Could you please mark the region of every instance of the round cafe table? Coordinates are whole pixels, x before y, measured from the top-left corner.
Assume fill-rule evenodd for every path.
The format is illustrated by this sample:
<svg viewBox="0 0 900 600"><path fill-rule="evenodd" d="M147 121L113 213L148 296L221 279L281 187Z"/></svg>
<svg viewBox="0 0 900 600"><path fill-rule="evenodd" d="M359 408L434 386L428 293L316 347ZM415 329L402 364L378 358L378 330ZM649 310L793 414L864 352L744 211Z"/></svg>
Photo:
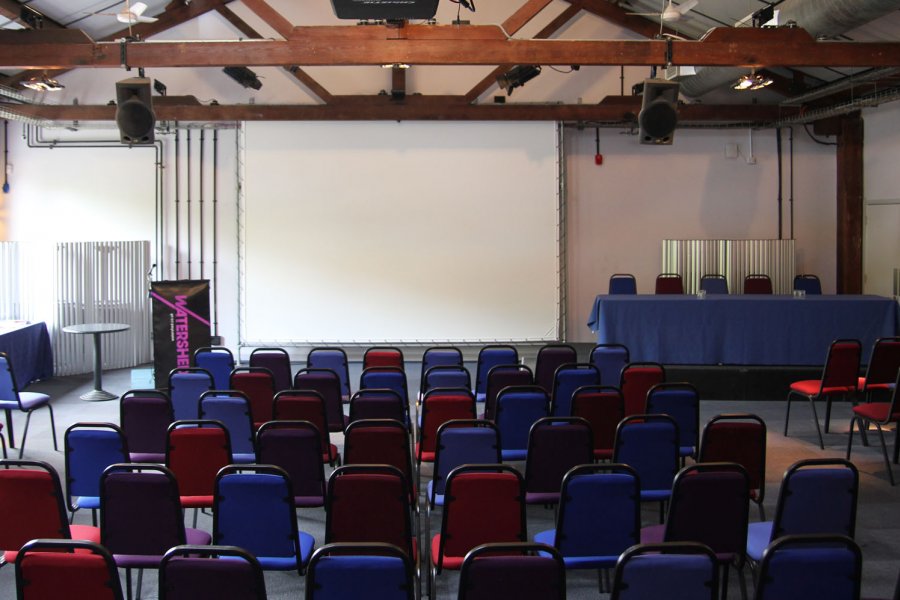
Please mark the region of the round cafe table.
<svg viewBox="0 0 900 600"><path fill-rule="evenodd" d="M89 323L62 327L63 332L75 334L92 334L94 341L94 356L93 379L94 389L80 396L83 401L105 401L115 399L119 397L102 389L102 361L101 338L102 334L118 332L127 330L131 327L127 324L113 323Z"/></svg>

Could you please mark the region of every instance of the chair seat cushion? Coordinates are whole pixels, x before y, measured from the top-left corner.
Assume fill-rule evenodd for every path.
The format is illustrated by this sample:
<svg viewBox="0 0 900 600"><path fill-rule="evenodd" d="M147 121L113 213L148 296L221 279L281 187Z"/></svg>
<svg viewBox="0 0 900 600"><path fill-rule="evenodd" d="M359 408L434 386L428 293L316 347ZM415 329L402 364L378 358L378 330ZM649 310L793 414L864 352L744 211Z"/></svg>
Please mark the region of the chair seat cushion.
<svg viewBox="0 0 900 600"><path fill-rule="evenodd" d="M84 540L99 544L100 542L100 531L98 527L83 525L70 525L71 540ZM18 549L13 550L8 550L3 553L3 558L6 563L14 563L18 554Z"/></svg>
<svg viewBox="0 0 900 600"><path fill-rule="evenodd" d="M444 506L444 494L434 494L432 505L437 506ZM427 496L430 500L432 497L434 480L428 482L427 487Z"/></svg>
<svg viewBox="0 0 900 600"><path fill-rule="evenodd" d="M564 563L567 569L592 569L609 568L614 567L619 558L618 554L614 555L578 556L563 555ZM537 533L534 537L534 542L555 546L555 538L556 530L552 529ZM542 556L550 557L549 553L543 552L538 552Z"/></svg>
<svg viewBox="0 0 900 600"><path fill-rule="evenodd" d="M444 554L442 562L442 569L457 570L461 568L464 556L452 556ZM431 545L431 553L430 553L432 565L437 566L438 562L437 561L439 555L441 535L437 534L432 538Z"/></svg>
<svg viewBox="0 0 900 600"><path fill-rule="evenodd" d="M665 524L661 525L653 525L641 528L640 533L640 543L659 543L664 540L665 530Z"/></svg>
<svg viewBox="0 0 900 600"><path fill-rule="evenodd" d="M299 508L319 507L324 506L325 502L324 496L295 496L295 506Z"/></svg>
<svg viewBox="0 0 900 600"><path fill-rule="evenodd" d="M671 496L671 492L670 488L665 490L640 490L640 501L658 501L667 500Z"/></svg>
<svg viewBox="0 0 900 600"><path fill-rule="evenodd" d="M48 404L50 400L50 396L46 394L33 392L19 392L19 399L21 404L21 410L29 411L43 406ZM20 410L20 405L14 400L0 400L0 409L7 410Z"/></svg>
<svg viewBox="0 0 900 600"><path fill-rule="evenodd" d="M593 452L595 460L611 460L613 456L613 449L609 448L594 448Z"/></svg>
<svg viewBox="0 0 900 600"><path fill-rule="evenodd" d="M501 456L503 461L525 461L527 454L527 449L502 449L501 452Z"/></svg>
<svg viewBox="0 0 900 600"><path fill-rule="evenodd" d="M890 403L884 402L873 402L856 406L852 409L855 414L869 421L883 423L900 418L900 415L894 415L893 419L889 419Z"/></svg>
<svg viewBox="0 0 900 600"><path fill-rule="evenodd" d="M162 559L162 555L143 555L115 554L113 557L118 567L125 568L157 568ZM211 542L211 535L204 531L192 528L185 528L185 538L186 544L193 545L209 545Z"/></svg>
<svg viewBox="0 0 900 600"><path fill-rule="evenodd" d="M130 462L139 463L165 463L165 454L163 453L130 452L129 454Z"/></svg>
<svg viewBox="0 0 900 600"><path fill-rule="evenodd" d="M526 504L558 504L560 500L560 492L526 492L525 499Z"/></svg>
<svg viewBox="0 0 900 600"><path fill-rule="evenodd" d="M256 556L263 569L274 570L291 570L303 567L307 564L311 556L315 543L314 537L307 533L301 531L298 534L300 552L299 563L297 557L265 556Z"/></svg>
<svg viewBox="0 0 900 600"><path fill-rule="evenodd" d="M748 528L747 547L747 556L752 560L758 562L762 557L764 551L771 541L773 522L771 521L755 522L750 524Z"/></svg>
<svg viewBox="0 0 900 600"><path fill-rule="evenodd" d="M256 462L256 457L255 453L234 453L232 457L233 463L240 464L251 464Z"/></svg>
<svg viewBox="0 0 900 600"><path fill-rule="evenodd" d="M100 509L100 500L99 496L81 496L72 499L74 500L73 504L75 509Z"/></svg>
<svg viewBox="0 0 900 600"><path fill-rule="evenodd" d="M866 388L866 377L859 377L857 386L859 390L867 389L868 391L875 390L889 390L893 389L895 384L892 382L875 383L869 384L868 388Z"/></svg>
<svg viewBox="0 0 900 600"><path fill-rule="evenodd" d="M838 386L821 388L821 380L804 380L795 382L790 385L790 391L808 396L826 395L841 394L847 394L855 391L854 386Z"/></svg>
<svg viewBox="0 0 900 600"><path fill-rule="evenodd" d="M180 496L180 500L182 508L212 508L214 496L212 495L189 495L187 496Z"/></svg>

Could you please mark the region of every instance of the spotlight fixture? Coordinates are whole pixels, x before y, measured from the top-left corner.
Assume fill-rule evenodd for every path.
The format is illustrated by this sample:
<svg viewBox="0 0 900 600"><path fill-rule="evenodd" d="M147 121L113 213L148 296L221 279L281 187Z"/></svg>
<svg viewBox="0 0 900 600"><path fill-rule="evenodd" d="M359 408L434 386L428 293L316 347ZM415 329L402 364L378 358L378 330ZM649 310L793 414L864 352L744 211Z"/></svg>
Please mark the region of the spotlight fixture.
<svg viewBox="0 0 900 600"><path fill-rule="evenodd" d="M66 87L57 81L57 80L50 78L45 74L40 76L36 76L22 82L21 85L26 88L36 91L59 91Z"/></svg>
<svg viewBox="0 0 900 600"><path fill-rule="evenodd" d="M262 86L255 72L246 67L238 67L230 66L224 68L223 71L238 83L247 88L251 88L258 91Z"/></svg>
<svg viewBox="0 0 900 600"><path fill-rule="evenodd" d="M766 76L757 73L754 71L749 74L743 76L733 85L733 89L742 91L753 90L759 90L772 84L773 80Z"/></svg>
<svg viewBox="0 0 900 600"><path fill-rule="evenodd" d="M154 90L162 96L167 96L167 86L159 80L155 79L154 78L153 83Z"/></svg>
<svg viewBox="0 0 900 600"><path fill-rule="evenodd" d="M516 87L520 87L541 73L541 67L537 65L519 65L514 67L504 74L497 77L497 83L499 87L507 92L507 95L511 95L513 91Z"/></svg>

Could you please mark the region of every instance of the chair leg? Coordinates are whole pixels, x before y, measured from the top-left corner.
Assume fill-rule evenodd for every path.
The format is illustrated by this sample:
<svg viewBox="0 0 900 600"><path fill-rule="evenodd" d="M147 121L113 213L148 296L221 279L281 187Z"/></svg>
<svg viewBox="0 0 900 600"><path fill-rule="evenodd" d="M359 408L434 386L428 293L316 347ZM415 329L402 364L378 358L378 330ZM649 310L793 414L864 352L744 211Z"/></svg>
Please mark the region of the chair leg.
<svg viewBox="0 0 900 600"><path fill-rule="evenodd" d="M765 509L762 502L757 503L760 516L760 520L761 522L765 522L766 520Z"/></svg>
<svg viewBox="0 0 900 600"><path fill-rule="evenodd" d="M853 434L854 424L858 424L861 433L863 428L862 420L854 415L851 419L849 428L848 437L848 441L846 453L846 460L850 461L850 457L852 448Z"/></svg>
<svg viewBox="0 0 900 600"><path fill-rule="evenodd" d="M133 600L132 588L131 581L131 569L126 567L126 594L127 600Z"/></svg>
<svg viewBox="0 0 900 600"><path fill-rule="evenodd" d="M894 444L893 463L898 465L898 460L900 460L900 422L895 422L895 439Z"/></svg>
<svg viewBox="0 0 900 600"><path fill-rule="evenodd" d="M741 590L742 600L747 600L747 590L746 579L745 575L743 571L743 560L741 563L735 565L738 574Z"/></svg>
<svg viewBox="0 0 900 600"><path fill-rule="evenodd" d="M9 442L9 448L15 448L15 443L14 436L12 415L11 410L5 410L6 416L6 424L8 432Z"/></svg>
<svg viewBox="0 0 900 600"><path fill-rule="evenodd" d="M141 600L142 579L143 569L139 567L138 572L137 585L136 596L136 600Z"/></svg>
<svg viewBox="0 0 900 600"><path fill-rule="evenodd" d="M826 407L824 427L824 432L829 434L830 430L830 422L832 407L832 398L829 394L826 398Z"/></svg>
<svg viewBox="0 0 900 600"><path fill-rule="evenodd" d="M19 459L23 458L24 449L31 417L32 415L32 410L27 412L26 422L20 443L19 454Z"/></svg>
<svg viewBox="0 0 900 600"><path fill-rule="evenodd" d="M824 443L821 428L818 420L817 411L815 405L815 401L813 397L809 397L810 405L813 413L813 417L820 445L820 449L824 450Z"/></svg>
<svg viewBox="0 0 900 600"><path fill-rule="evenodd" d="M729 565L726 563L722 565L721 597L721 600L727 600L728 584Z"/></svg>
<svg viewBox="0 0 900 600"><path fill-rule="evenodd" d="M3 458L6 459L8 458L7 447L6 442L1 433L0 436L0 445L2 445L2 448Z"/></svg>
<svg viewBox="0 0 900 600"><path fill-rule="evenodd" d="M788 426L790 414L791 404L793 393L789 392L787 397L785 418L783 435L786 437L788 436Z"/></svg>
<svg viewBox="0 0 900 600"><path fill-rule="evenodd" d="M878 432L880 441L881 443L882 451L887 471L889 476L889 480L892 486L895 486L891 463L889 460L885 441L882 428L880 424L876 423L876 428Z"/></svg>
<svg viewBox="0 0 900 600"><path fill-rule="evenodd" d="M54 413L51 405L49 403L46 405L48 409L50 414L51 430L53 445L55 451L59 451L55 427L55 422Z"/></svg>

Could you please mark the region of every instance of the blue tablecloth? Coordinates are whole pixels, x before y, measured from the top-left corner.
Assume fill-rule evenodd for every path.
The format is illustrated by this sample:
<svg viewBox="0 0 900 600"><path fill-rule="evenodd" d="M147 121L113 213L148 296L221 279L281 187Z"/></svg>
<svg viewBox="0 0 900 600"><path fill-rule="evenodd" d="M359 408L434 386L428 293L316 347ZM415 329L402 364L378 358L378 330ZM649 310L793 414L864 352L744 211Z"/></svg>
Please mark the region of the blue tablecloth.
<svg viewBox="0 0 900 600"><path fill-rule="evenodd" d="M40 379L47 379L53 377L53 357L49 334L45 322L18 325L14 324L5 324L0 330L0 351L4 352L10 357L17 386L22 390L31 382Z"/></svg>
<svg viewBox="0 0 900 600"><path fill-rule="evenodd" d="M791 296L709 295L702 299L694 296L661 296L651 295L613 296L601 295L596 298L588 323L600 343L621 343L629 347L632 361L654 361L666 364L809 365L823 365L830 342L839 338L857 338L863 343L863 361L867 362L872 346L877 338L898 335L898 305L895 300L879 296L841 295L807 296L801 299Z"/></svg>

